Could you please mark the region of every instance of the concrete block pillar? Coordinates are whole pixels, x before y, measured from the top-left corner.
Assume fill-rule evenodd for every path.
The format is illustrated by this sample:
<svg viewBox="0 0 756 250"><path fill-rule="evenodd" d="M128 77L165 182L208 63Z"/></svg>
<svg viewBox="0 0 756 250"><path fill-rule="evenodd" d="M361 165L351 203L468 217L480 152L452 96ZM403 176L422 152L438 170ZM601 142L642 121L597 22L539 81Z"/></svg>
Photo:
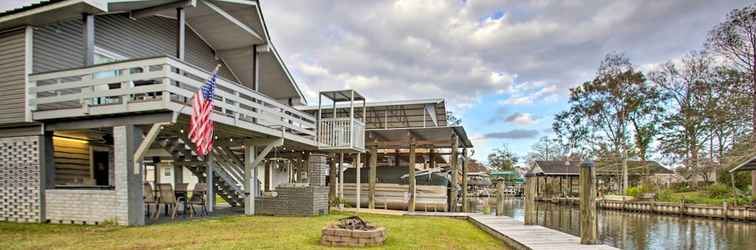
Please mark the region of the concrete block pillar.
<svg viewBox="0 0 756 250"><path fill-rule="evenodd" d="M132 226L145 224L144 211L143 188L143 172L140 165L134 165L134 153L144 137L141 129L132 125L113 127L114 149L115 177L115 186L117 205L115 213L119 224Z"/></svg>
<svg viewBox="0 0 756 250"><path fill-rule="evenodd" d="M377 146L371 146L369 150L369 174L368 181L369 185L368 204L368 209L374 209L375 207L376 186L377 166Z"/></svg>
<svg viewBox="0 0 756 250"><path fill-rule="evenodd" d="M256 179L256 175L252 172L257 170L257 166L252 166L255 160L256 155L255 146L249 141L245 143L244 154L244 187L245 197L244 201L245 207L245 215L255 215L255 198L257 193L256 186L257 181Z"/></svg>
<svg viewBox="0 0 756 250"><path fill-rule="evenodd" d="M311 187L325 187L326 183L325 178L327 169L328 169L327 159L326 155L322 154L313 153L309 154L308 165L308 177L309 183Z"/></svg>

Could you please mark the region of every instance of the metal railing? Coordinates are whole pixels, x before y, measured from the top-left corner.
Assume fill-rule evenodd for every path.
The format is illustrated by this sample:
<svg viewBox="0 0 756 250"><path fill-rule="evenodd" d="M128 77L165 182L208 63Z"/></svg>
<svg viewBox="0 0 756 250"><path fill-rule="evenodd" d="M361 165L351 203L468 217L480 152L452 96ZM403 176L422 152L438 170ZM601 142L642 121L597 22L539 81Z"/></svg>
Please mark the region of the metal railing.
<svg viewBox="0 0 756 250"><path fill-rule="evenodd" d="M171 57L156 57L103 64L80 68L33 74L29 76L28 103L33 120L38 120L147 111L166 109L190 115L193 95L210 78L211 73L198 67ZM282 131L293 136L315 144L316 124L314 116L296 110L245 86L222 78L218 78L215 92L214 113L211 117L214 121L280 135Z"/></svg>
<svg viewBox="0 0 756 250"><path fill-rule="evenodd" d="M320 120L319 141L322 149L359 149L363 150L365 146L364 139L365 127L364 123L356 119L346 117L344 118L325 118Z"/></svg>

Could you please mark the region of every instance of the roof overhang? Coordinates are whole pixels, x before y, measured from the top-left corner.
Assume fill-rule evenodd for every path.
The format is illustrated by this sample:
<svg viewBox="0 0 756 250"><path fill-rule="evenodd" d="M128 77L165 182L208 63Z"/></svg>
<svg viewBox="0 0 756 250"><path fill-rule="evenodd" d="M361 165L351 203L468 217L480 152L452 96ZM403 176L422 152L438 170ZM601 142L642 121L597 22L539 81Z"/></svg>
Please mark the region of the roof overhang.
<svg viewBox="0 0 756 250"><path fill-rule="evenodd" d="M752 171L756 170L756 155L754 155L738 165L734 168L728 171L731 173L742 171Z"/></svg>
<svg viewBox="0 0 756 250"><path fill-rule="evenodd" d="M35 26L42 25L60 20L81 17L82 13L86 13L99 14L108 12L108 6L104 1L90 0L70 0L54 1L46 1L29 5L6 11L0 14L0 30L25 25L31 25Z"/></svg>
<svg viewBox="0 0 756 250"><path fill-rule="evenodd" d="M367 108L376 107L393 106L412 105L435 104L443 103L445 99L441 98L433 98L429 99L421 99L409 100L391 101L369 102L365 103ZM303 111L317 111L319 106L315 105L313 106L295 106L295 109ZM336 106L337 109L348 108L350 107L348 103L337 103Z"/></svg>

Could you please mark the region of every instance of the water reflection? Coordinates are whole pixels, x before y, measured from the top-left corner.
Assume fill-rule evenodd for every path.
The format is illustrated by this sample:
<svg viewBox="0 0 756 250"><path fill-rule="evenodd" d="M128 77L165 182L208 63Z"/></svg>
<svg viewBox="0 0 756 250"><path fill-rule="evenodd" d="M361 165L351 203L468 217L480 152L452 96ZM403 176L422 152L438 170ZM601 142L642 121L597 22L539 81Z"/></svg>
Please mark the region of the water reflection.
<svg viewBox="0 0 756 250"><path fill-rule="evenodd" d="M598 216L599 226L599 238L602 243L624 249L756 249L756 223L735 222L700 218L695 218L604 210L599 210ZM538 224L575 235L579 234L579 208L570 206L563 206L547 203L537 203ZM521 199L512 198L505 201L504 214L523 222L524 218L523 203ZM494 214L496 205L494 198L479 198L470 200L470 207L475 211L483 211L487 205Z"/></svg>

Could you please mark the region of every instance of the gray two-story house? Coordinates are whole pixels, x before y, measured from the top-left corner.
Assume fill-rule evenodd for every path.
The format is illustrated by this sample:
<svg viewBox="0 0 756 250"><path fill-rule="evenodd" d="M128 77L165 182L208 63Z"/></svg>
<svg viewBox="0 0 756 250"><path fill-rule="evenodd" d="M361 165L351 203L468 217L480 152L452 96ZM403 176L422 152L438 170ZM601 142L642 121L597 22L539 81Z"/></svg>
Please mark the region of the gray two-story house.
<svg viewBox="0 0 756 250"><path fill-rule="evenodd" d="M243 206L248 214L254 214L255 209L276 209L275 200L255 205L255 200L265 167L294 166L309 179L309 185L292 185L292 192L305 192L309 200L289 213L318 214L327 209L326 192L322 179L326 157L318 153L328 149L316 141L317 119L312 115L296 110L293 106L307 103L272 43L258 2L241 0L187 0L125 1L51 0L0 12L0 220L8 221L94 224L111 221L124 225L145 225L146 166L169 163L177 169L176 175L187 169L209 187L209 211L213 208L215 193L232 206ZM215 143L212 153L205 157L198 157L187 137L192 96L209 78L216 65L219 69L214 103ZM287 153L271 159L272 154L285 149Z"/></svg>

